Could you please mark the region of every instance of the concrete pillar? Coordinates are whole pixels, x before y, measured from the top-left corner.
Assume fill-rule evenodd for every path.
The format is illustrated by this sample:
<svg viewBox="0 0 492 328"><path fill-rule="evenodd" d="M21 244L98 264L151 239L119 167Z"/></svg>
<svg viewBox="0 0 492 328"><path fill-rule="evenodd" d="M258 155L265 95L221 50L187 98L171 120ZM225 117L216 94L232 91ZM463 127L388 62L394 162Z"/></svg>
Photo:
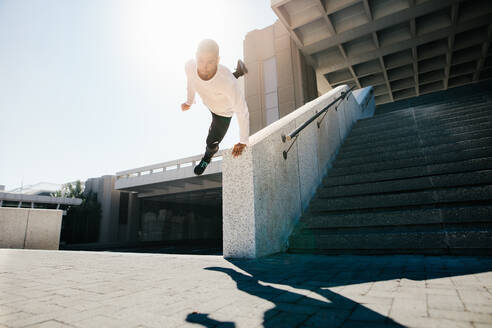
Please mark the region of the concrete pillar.
<svg viewBox="0 0 492 328"><path fill-rule="evenodd" d="M86 181L85 188L85 192L89 192L91 190L97 193L97 200L101 203L102 215L100 224L99 237L98 242L104 243L111 242L118 242L119 222L119 197L120 191L114 189L114 183L117 177L113 175L105 175L98 178L91 178Z"/></svg>
<svg viewBox="0 0 492 328"><path fill-rule="evenodd" d="M136 193L130 193L129 198L128 220L127 229L127 241L137 241L138 239L139 219L141 202Z"/></svg>

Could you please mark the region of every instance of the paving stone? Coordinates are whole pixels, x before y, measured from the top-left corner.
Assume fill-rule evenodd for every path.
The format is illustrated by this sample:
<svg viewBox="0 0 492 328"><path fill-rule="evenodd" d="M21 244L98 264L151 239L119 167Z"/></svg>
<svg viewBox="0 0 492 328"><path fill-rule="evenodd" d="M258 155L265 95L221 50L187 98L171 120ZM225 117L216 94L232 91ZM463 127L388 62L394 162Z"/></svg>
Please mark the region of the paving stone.
<svg viewBox="0 0 492 328"><path fill-rule="evenodd" d="M281 294L272 299L273 303L274 302L295 303L305 296L301 294L295 293L286 292L286 293Z"/></svg>
<svg viewBox="0 0 492 328"><path fill-rule="evenodd" d="M9 307L20 308L24 311L34 314L50 313L59 311L64 309L64 307L59 305L53 304L40 300L35 299L28 301L18 301L11 303L9 303Z"/></svg>
<svg viewBox="0 0 492 328"><path fill-rule="evenodd" d="M104 327L111 328L134 327L135 325L126 321L121 320L102 315L98 315L91 317L78 322L75 325L75 327L85 328L88 327ZM167 325L169 323L165 322L163 323Z"/></svg>
<svg viewBox="0 0 492 328"><path fill-rule="evenodd" d="M50 320L46 321L29 326L24 326L27 328L31 328L29 327L36 328L73 328L74 326L63 323L56 320Z"/></svg>
<svg viewBox="0 0 492 328"><path fill-rule="evenodd" d="M22 311L17 311L19 312L15 312L0 316L0 324L9 325L13 322L24 319L31 318L34 314Z"/></svg>
<svg viewBox="0 0 492 328"><path fill-rule="evenodd" d="M285 328L296 327L306 320L310 316L303 314L299 314L284 312L279 312L278 314L269 319L265 323L265 327L272 327Z"/></svg>
<svg viewBox="0 0 492 328"><path fill-rule="evenodd" d="M376 328L404 328L400 325L395 323L375 322L370 322L372 323L358 321L348 320L340 327L343 328L363 328L367 327Z"/></svg>
<svg viewBox="0 0 492 328"><path fill-rule="evenodd" d="M481 304L490 304L490 305L492 309L492 296L489 292L482 288L480 288L476 290L467 290L459 289L457 290L461 300L465 303L465 305L470 303Z"/></svg>
<svg viewBox="0 0 492 328"><path fill-rule="evenodd" d="M318 311L305 322L304 321L303 326L308 327L338 327L347 319L351 312L350 310L336 309L323 309Z"/></svg>
<svg viewBox="0 0 492 328"><path fill-rule="evenodd" d="M474 328L490 328L490 324L476 323L472 324L474 325Z"/></svg>
<svg viewBox="0 0 492 328"><path fill-rule="evenodd" d="M427 294L428 300L428 304L429 308L441 309L454 310L464 310L464 306L460 299L457 297L452 297L448 295L443 295L429 294L428 296Z"/></svg>
<svg viewBox="0 0 492 328"><path fill-rule="evenodd" d="M304 305L295 304L287 303L276 303L276 308L274 309L281 311L290 313L305 314L309 315L313 314L319 310L320 309L319 307Z"/></svg>
<svg viewBox="0 0 492 328"><path fill-rule="evenodd" d="M434 309L430 308L429 313L430 317L437 318L441 318L460 321L465 321L470 322L470 321L482 323L489 323L492 327L492 313L479 313L466 311L444 310Z"/></svg>
<svg viewBox="0 0 492 328"><path fill-rule="evenodd" d="M0 249L0 327L129 327L133 328L176 327L321 327L444 327L486 327L492 315L491 296L492 260L483 257L461 256L425 256L403 255L371 256L335 256L291 254L283 253L256 260L227 260L220 256L212 256L27 250ZM31 288L35 298L28 297Z"/></svg>
<svg viewBox="0 0 492 328"><path fill-rule="evenodd" d="M390 316L398 312L400 313L404 313L422 317L427 315L427 303L425 297L423 300L419 300L399 298L395 298L391 307L391 312Z"/></svg>
<svg viewBox="0 0 492 328"><path fill-rule="evenodd" d="M466 310L472 312L480 313L484 313L488 314L492 313L491 307L490 304L480 304L470 303L465 305Z"/></svg>
<svg viewBox="0 0 492 328"><path fill-rule="evenodd" d="M17 309L10 306L2 305L0 305L0 317L6 315L11 314L17 312L21 311Z"/></svg>
<svg viewBox="0 0 492 328"><path fill-rule="evenodd" d="M393 319L403 327L414 328L473 328L472 323L445 319L439 318L435 318L408 316L401 316Z"/></svg>
<svg viewBox="0 0 492 328"><path fill-rule="evenodd" d="M350 315L349 319L357 321L385 321L390 311L391 304L372 303L370 304L358 305L354 312Z"/></svg>

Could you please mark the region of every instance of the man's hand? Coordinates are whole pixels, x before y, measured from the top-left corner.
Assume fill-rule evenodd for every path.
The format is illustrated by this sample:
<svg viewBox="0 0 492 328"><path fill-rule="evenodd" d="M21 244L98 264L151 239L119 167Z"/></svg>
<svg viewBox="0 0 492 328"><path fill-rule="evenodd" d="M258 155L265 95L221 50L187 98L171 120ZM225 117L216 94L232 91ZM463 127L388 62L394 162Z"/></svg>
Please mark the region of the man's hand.
<svg viewBox="0 0 492 328"><path fill-rule="evenodd" d="M246 146L247 145L242 143L238 143L236 144L235 144L232 151L232 155L235 157L239 156L242 152L243 150Z"/></svg>
<svg viewBox="0 0 492 328"><path fill-rule="evenodd" d="M182 111L186 111L186 110L190 109L191 106L185 103L184 103L180 105L182 106L181 107Z"/></svg>

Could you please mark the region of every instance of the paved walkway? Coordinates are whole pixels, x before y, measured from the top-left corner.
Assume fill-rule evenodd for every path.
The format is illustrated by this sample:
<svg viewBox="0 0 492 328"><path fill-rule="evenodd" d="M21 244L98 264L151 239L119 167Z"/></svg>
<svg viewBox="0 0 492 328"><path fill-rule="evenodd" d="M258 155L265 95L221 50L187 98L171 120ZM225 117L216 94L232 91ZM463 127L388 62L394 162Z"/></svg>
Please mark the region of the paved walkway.
<svg viewBox="0 0 492 328"><path fill-rule="evenodd" d="M248 327L446 327L492 328L492 258L421 256L329 256L280 254L257 260L226 260L220 256L66 251L52 251L0 249L0 327Z"/></svg>

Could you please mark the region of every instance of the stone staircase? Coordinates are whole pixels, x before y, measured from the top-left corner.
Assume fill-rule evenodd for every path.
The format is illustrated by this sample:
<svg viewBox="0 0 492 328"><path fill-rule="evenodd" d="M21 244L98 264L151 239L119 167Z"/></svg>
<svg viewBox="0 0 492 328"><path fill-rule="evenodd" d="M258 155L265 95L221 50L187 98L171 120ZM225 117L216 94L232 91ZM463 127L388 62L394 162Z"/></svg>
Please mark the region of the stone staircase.
<svg viewBox="0 0 492 328"><path fill-rule="evenodd" d="M342 146L335 160L289 239L288 253L346 254L473 254L492 255L492 99L488 92L468 86L463 88L420 97L408 101L378 106L375 116L358 122Z"/></svg>

